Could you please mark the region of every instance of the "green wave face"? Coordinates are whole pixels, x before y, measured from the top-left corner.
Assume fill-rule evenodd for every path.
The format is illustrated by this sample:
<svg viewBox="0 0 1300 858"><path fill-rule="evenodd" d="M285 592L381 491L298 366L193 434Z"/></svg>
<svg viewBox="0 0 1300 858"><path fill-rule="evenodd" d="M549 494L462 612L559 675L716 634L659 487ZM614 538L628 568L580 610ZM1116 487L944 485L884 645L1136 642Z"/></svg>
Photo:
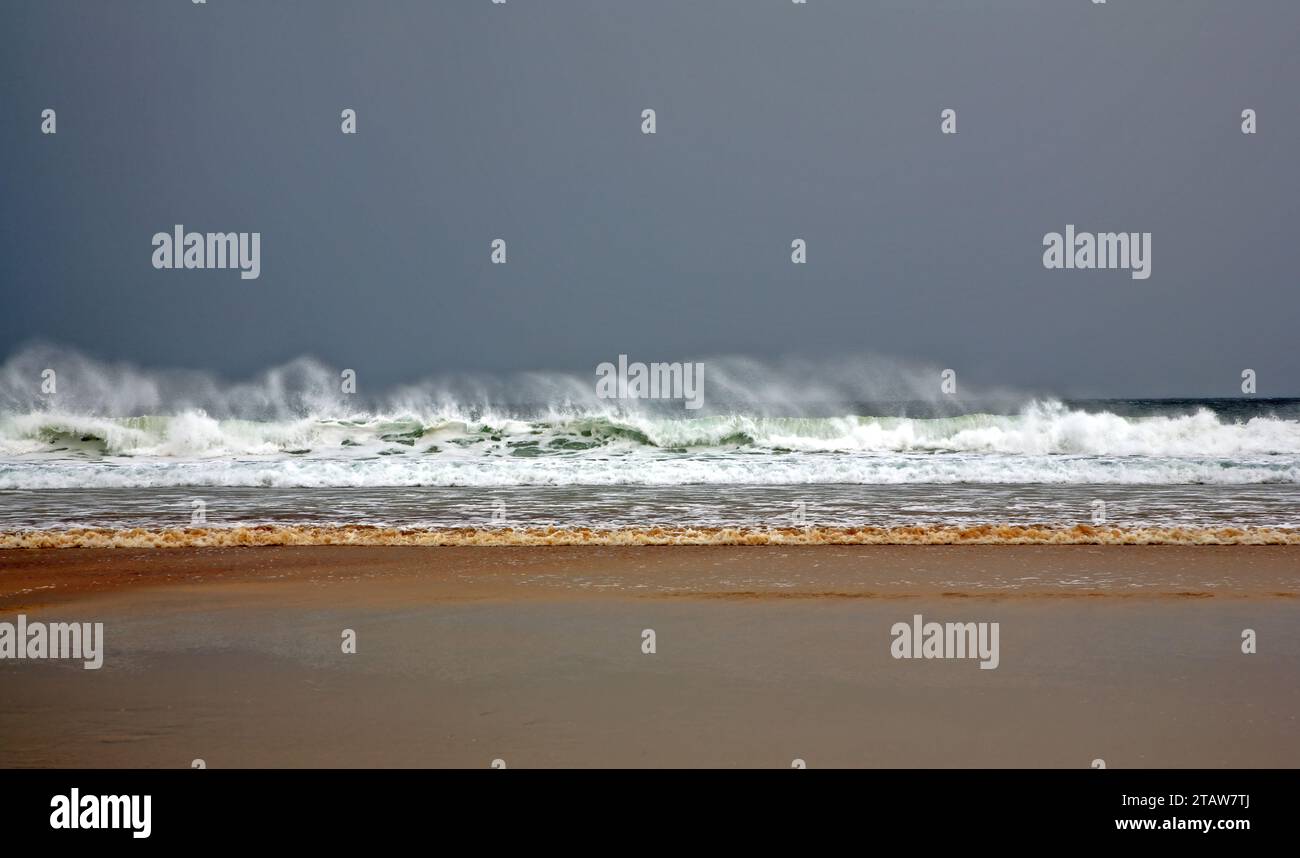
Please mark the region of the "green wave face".
<svg viewBox="0 0 1300 858"><path fill-rule="evenodd" d="M1067 409L1058 403L1034 404L1015 415L974 414L926 419L892 416L788 417L736 414L696 417L592 414L529 419L494 417L473 420L447 415L327 418L313 417L281 421L217 420L199 412L114 418L68 414L33 413L0 417L0 457L47 453L96 457L143 456L184 459L229 456L313 455L354 457L418 452L441 456L504 455L527 458L574 457L641 450L667 456L703 450L789 453L1026 455L1030 456L1199 457L1234 462L1249 458L1300 456L1300 420L1258 415L1247 420L1221 418L1210 411L1135 417Z"/></svg>

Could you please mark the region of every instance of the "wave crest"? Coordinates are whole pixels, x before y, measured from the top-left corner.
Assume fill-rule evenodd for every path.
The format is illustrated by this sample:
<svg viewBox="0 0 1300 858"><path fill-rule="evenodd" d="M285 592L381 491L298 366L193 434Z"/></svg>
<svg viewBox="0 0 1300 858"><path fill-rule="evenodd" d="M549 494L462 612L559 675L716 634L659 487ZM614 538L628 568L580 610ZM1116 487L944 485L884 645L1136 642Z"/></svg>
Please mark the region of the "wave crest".
<svg viewBox="0 0 1300 858"><path fill-rule="evenodd" d="M750 448L769 452L943 453L1176 457L1248 457L1300 455L1300 421L1262 415L1243 421L1225 421L1207 408L1189 414L1130 417L1071 409L1058 402L1033 402L1015 415L974 414L932 418L845 415L841 417L778 417L735 414L695 418L636 415L614 417L603 415L551 416L537 419L493 418L469 419L459 415L396 415L298 418L280 421L218 420L199 410L174 415L119 418L40 412L0 418L0 456L53 452L169 458L200 458L214 456L269 456L312 453L332 457L371 455L402 446L428 455L457 450L520 455L520 450L536 448L526 455L576 455L598 448L677 450Z"/></svg>

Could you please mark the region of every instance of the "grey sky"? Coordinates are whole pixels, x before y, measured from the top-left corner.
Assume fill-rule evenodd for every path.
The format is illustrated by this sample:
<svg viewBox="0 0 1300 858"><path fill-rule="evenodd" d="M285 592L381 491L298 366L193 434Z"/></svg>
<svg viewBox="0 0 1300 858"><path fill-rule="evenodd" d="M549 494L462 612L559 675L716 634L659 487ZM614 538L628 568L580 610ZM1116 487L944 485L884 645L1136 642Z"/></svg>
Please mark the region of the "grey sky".
<svg viewBox="0 0 1300 858"><path fill-rule="evenodd" d="M0 289L0 360L34 338L70 346L101 358L243 376L304 354L356 369L373 385L456 371L580 370L611 359L676 360L722 355L824 357L869 351L956 368L966 381L1079 395L1236 395L1242 367L1257 370L1260 395L1300 395L1295 263L1300 143L1300 4L1288 2L955 2L615 0L384 2L23 2L0 0ZM262 277L246 282L233 271L154 271L150 237L179 223L199 231L261 231ZM1045 271L1041 237L1070 223L1082 230L1152 232L1152 277L1139 282L1123 271ZM507 266L489 264L489 241L501 236L510 246ZM940 135L939 112L958 110L958 135ZM359 134L341 135L339 112L357 109ZM790 263L792 238L808 240L808 265ZM58 110L58 134L38 132L43 108ZM640 134L640 111L657 109L658 134ZM1240 133L1242 109L1258 110L1259 134Z"/></svg>

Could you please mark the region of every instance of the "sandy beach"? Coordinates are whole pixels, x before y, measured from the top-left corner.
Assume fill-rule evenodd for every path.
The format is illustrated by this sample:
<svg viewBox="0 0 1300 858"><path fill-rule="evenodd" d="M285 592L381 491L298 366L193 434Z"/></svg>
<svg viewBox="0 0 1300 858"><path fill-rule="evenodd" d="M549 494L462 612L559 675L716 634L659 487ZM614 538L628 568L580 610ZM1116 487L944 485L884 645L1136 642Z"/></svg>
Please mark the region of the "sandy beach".
<svg viewBox="0 0 1300 858"><path fill-rule="evenodd" d="M104 623L104 667L87 671L76 661L0 660L0 766L187 767L200 758L210 767L347 766L485 767L500 759L509 767L708 766L787 767L800 758L810 767L1087 767L1100 758L1110 767L1300 766L1300 548L1293 546L770 546L338 547L11 550L0 552L0 619ZM1001 663L988 671L969 659L894 659L891 627L919 615L937 622L998 622ZM1244 629L1257 634L1258 652L1242 653ZM344 630L355 632L356 653L342 652ZM655 653L643 653L644 630L654 630Z"/></svg>

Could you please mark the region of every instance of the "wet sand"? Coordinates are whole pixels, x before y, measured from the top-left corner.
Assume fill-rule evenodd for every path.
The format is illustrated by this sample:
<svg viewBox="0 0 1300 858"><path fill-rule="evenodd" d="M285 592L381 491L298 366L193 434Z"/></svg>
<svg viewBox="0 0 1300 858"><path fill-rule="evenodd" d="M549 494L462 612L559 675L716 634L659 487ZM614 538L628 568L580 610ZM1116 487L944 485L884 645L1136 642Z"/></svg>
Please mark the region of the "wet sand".
<svg viewBox="0 0 1300 858"><path fill-rule="evenodd" d="M68 661L0 661L0 766L188 766L199 757L209 766L487 766L496 758L511 766L788 766L799 757L811 767L998 766L1086 767L1100 757L1109 767L1300 766L1300 548L1293 546L1006 546L330 547L0 550L0 620L104 622L106 659L97 672ZM892 659L890 626L918 614L937 622L999 622L1000 667L982 671L975 660ZM1256 630L1258 653L1241 653L1242 629ZM356 631L357 653L341 652L342 630ZM641 652L644 629L655 630L656 653Z"/></svg>

